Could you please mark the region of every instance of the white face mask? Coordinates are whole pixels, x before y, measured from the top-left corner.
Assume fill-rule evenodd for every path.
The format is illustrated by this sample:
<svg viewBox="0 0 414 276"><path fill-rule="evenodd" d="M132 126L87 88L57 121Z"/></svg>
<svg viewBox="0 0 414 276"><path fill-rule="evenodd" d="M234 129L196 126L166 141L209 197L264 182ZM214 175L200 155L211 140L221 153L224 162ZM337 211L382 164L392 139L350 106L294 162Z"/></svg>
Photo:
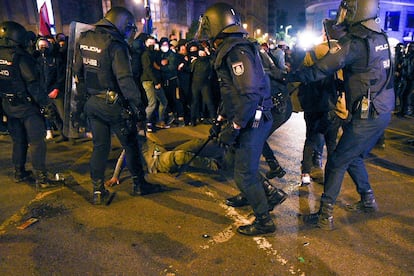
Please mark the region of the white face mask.
<svg viewBox="0 0 414 276"><path fill-rule="evenodd" d="M169 48L168 46L161 46L160 48L162 52L168 52Z"/></svg>
<svg viewBox="0 0 414 276"><path fill-rule="evenodd" d="M268 47L272 50L275 49L275 45L272 44Z"/></svg>

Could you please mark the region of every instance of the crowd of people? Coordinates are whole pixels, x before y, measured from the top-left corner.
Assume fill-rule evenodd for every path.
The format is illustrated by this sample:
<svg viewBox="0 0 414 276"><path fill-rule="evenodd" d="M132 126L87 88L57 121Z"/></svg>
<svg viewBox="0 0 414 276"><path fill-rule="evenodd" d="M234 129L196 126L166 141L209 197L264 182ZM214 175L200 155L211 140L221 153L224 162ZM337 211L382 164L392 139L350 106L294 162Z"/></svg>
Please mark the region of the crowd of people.
<svg viewBox="0 0 414 276"><path fill-rule="evenodd" d="M397 93L394 97L392 86L391 56L386 36L376 22L378 1L360 2L358 13L348 11L353 8L342 4L337 21L326 20L326 41L305 53L293 53L285 43L259 43L253 39L248 39L246 30L240 25L240 19L231 6L224 3L216 3L207 9L200 22L199 31L193 40L176 39L174 35L158 39L150 34L141 33L136 35L135 17L124 7L114 7L89 30L82 33L77 41L73 69L79 104L78 112L86 114L86 127L92 134L93 150L90 162L94 204L103 204L109 196L104 177L113 133L118 138L124 150L125 161L133 180L132 195L136 196L161 191L161 186L145 181L145 173L169 172L189 161L195 166L214 170L223 165L210 158L200 157L193 159L195 152L179 149L168 151L155 144L139 142L139 128L147 132L154 132L172 127L195 126L202 123L211 125L209 138L226 147L222 154L232 156L233 164L230 169L240 193L226 200L226 204L235 207L250 205L256 217L252 224L240 226L237 231L245 235L256 235L274 232L275 227L269 211L286 199L286 193L270 184L268 180L286 174L266 140L289 119L293 110L290 93L287 88L287 82L301 82L298 95L306 120L306 139L303 151L301 182L304 187L317 178L324 187L319 212L305 216L305 222L326 229L333 229L333 209L346 170L351 176L362 199L353 207L368 212L377 210L374 194L362 159L381 138L395 108L395 96L399 102L399 116L412 115L412 86L414 44L398 45L395 58L396 69L394 81ZM54 131L60 133L58 142L69 140L63 131L68 38L61 33L55 36L39 37L15 22L1 22L0 59L14 62L1 64L10 74L2 78L3 107L13 141L13 160L16 182L24 181L33 174L25 168L27 150L30 143L36 182L42 189L56 185L48 176L45 164L46 141L54 138ZM258 171L261 155L270 167L265 177ZM324 143L328 151L328 159L324 172L322 162ZM344 131L337 144L338 128Z"/></svg>

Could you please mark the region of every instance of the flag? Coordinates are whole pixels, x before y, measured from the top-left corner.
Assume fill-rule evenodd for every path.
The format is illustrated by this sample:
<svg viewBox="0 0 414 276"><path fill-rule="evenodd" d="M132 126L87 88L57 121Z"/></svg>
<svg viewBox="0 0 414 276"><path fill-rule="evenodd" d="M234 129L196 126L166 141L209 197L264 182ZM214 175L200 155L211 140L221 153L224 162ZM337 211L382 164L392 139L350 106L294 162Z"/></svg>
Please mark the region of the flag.
<svg viewBox="0 0 414 276"><path fill-rule="evenodd" d="M43 36L51 35L50 24L46 2L41 6L39 13L39 33L42 37Z"/></svg>

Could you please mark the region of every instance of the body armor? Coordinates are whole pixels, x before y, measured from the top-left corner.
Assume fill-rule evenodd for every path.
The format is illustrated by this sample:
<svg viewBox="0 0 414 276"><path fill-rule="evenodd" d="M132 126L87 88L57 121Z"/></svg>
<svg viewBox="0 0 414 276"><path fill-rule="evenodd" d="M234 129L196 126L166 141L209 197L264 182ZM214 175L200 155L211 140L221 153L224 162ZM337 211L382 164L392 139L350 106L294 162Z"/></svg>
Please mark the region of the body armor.
<svg viewBox="0 0 414 276"><path fill-rule="evenodd" d="M109 34L103 35L96 30L94 31L91 30L81 34L79 41L79 45L84 67L84 75L85 81L88 85L88 94L93 95L105 93L108 90L119 91L113 74L111 71L111 59L109 55L109 46L114 41L112 36Z"/></svg>
<svg viewBox="0 0 414 276"><path fill-rule="evenodd" d="M19 61L19 55L14 48L0 48L0 92L3 98L7 95L13 95L21 99L25 98L27 95L27 90L24 82L22 78L18 67Z"/></svg>

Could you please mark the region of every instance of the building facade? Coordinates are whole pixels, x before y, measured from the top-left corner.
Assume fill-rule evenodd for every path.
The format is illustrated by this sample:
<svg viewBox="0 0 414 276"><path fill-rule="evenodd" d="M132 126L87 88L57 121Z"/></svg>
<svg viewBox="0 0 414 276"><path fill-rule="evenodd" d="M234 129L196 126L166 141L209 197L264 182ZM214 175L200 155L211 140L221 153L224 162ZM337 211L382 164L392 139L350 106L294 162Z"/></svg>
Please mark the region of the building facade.
<svg viewBox="0 0 414 276"><path fill-rule="evenodd" d="M397 40L400 42L409 42L414 41L414 1L410 0L392 0L390 1L380 1L380 11L379 15L381 27L386 31L389 37ZM317 32L322 32L322 21L327 18L334 19L336 16L338 7L341 1L339 0L334 1L326 0L305 0L306 12L307 29Z"/></svg>

